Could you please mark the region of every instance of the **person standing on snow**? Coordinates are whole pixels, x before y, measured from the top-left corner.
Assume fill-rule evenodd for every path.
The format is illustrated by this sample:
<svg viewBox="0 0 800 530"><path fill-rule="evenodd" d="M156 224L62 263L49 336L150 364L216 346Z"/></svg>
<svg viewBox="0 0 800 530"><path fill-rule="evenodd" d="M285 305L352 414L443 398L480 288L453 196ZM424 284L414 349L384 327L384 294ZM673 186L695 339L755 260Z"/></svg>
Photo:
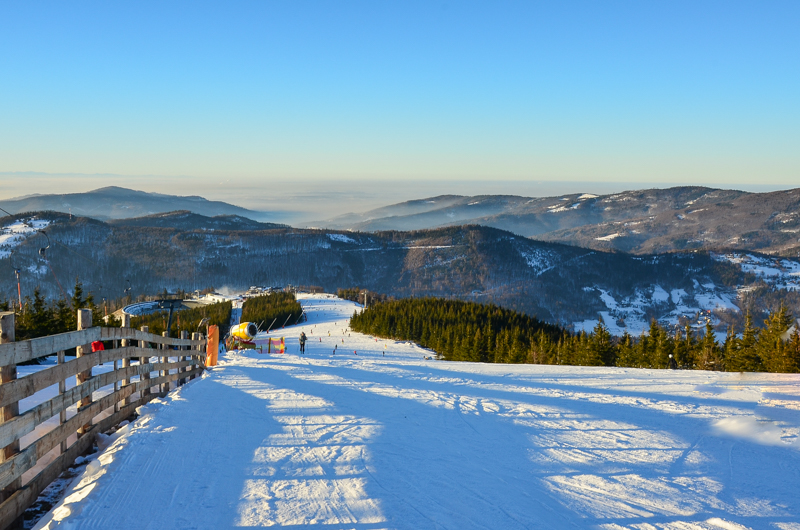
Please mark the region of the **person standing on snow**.
<svg viewBox="0 0 800 530"><path fill-rule="evenodd" d="M668 368L673 370L678 368L677 363L672 354L669 354Z"/></svg>
<svg viewBox="0 0 800 530"><path fill-rule="evenodd" d="M307 338L304 332L301 332L299 339L300 349L300 353L303 354L305 353L305 345Z"/></svg>

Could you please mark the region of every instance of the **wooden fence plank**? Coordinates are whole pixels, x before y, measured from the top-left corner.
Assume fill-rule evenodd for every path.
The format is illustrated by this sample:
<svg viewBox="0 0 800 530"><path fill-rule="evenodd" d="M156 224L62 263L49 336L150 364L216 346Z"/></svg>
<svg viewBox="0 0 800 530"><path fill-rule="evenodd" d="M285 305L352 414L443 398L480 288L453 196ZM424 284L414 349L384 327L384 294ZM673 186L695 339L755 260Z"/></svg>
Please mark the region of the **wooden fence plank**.
<svg viewBox="0 0 800 530"><path fill-rule="evenodd" d="M201 340L195 341L194 340L166 337L150 333L146 331L137 330L130 328L101 328L101 340L111 340L126 339L144 341L159 344L165 344L173 346L197 346L205 342Z"/></svg>
<svg viewBox="0 0 800 530"><path fill-rule="evenodd" d="M28 433L33 431L36 426L50 418L94 392L103 387L111 385L116 381L120 379L137 375L141 377L155 371L159 371L166 368L170 369L182 367L184 363L171 363L167 365L160 363L146 363L111 372L107 372L93 377L84 383L66 391L65 393L40 404L8 422L0 425L0 447L5 446ZM158 383L152 382L145 386L146 390ZM143 380L150 380L145 376ZM154 381L164 382L158 379Z"/></svg>
<svg viewBox="0 0 800 530"><path fill-rule="evenodd" d="M101 328L95 327L90 329L59 334L6 344L0 344L0 367L12 364L18 364L38 358L55 354L59 351L75 348L80 345L93 342L101 339Z"/></svg>
<svg viewBox="0 0 800 530"><path fill-rule="evenodd" d="M92 353L29 375L9 382L0 386L0 407L13 403L30 396L36 392L55 384L69 377L77 374L97 365L118 360L149 355L153 350L132 346L123 348L111 349Z"/></svg>
<svg viewBox="0 0 800 530"><path fill-rule="evenodd" d="M175 346L200 346L206 342L202 340L190 340L171 338L167 338L133 329L92 327L88 329L41 337L24 341L0 344L0 366L18 364L45 356L53 355L62 350L67 350L99 340L112 340L125 339L142 340L157 343L163 343Z"/></svg>

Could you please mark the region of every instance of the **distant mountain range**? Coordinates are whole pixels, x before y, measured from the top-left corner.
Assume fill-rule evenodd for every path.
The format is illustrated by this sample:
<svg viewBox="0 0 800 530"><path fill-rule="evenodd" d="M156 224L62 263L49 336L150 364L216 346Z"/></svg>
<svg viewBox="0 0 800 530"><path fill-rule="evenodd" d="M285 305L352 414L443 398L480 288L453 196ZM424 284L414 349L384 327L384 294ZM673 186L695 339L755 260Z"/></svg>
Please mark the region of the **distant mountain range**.
<svg viewBox="0 0 800 530"><path fill-rule="evenodd" d="M527 237L600 250L617 250L640 254L699 249L726 249L749 250L788 256L800 256L800 189L763 193L756 193L700 187L674 187L676 188L632 191L609 195L575 194L541 198L490 195L469 197L450 195L404 202L358 214L349 214L316 223L320 227L342 230L368 231L399 230L403 231L471 224L494 227Z"/></svg>
<svg viewBox="0 0 800 530"><path fill-rule="evenodd" d="M33 195L7 200L0 200L0 207L13 214L38 211L52 211L103 220L114 219L126 219L182 210L210 217L225 215L236 215L254 219L263 220L268 217L267 213L250 210L220 201L211 201L199 196L178 196L144 192L112 186L82 193Z"/></svg>
<svg viewBox="0 0 800 530"><path fill-rule="evenodd" d="M143 217L107 220L107 223L113 226L144 227L173 228L184 230L267 230L277 228L288 228L287 225L275 223L263 223L238 215L219 215L212 217L202 215L186 210L180 210L171 212L154 214Z"/></svg>
<svg viewBox="0 0 800 530"><path fill-rule="evenodd" d="M466 225L481 225L508 231L521 236L599 250L613 250L639 254L650 254L697 249L754 251L783 256L800 256L800 188L767 193L756 193L701 187L677 187L673 188L630 191L609 195L575 194L541 198L500 195L470 196L446 195L400 203L357 214L347 214L313 224L327 229L366 232L394 230L407 231ZM0 207L12 213L49 210L131 226L168 227L181 229L262 230L284 226L268 222L270 214L196 196L183 197L144 192L115 187L108 187L84 193L57 195L37 195L0 202Z"/></svg>
<svg viewBox="0 0 800 530"><path fill-rule="evenodd" d="M330 292L340 287L361 287L395 296L439 296L497 303L550 321L573 326L577 330L593 327L600 315L614 333L642 333L652 317L672 326L710 318L717 323L741 323L742 309L750 308L758 321L762 311L786 302L795 313L800 312L800 260L740 252L715 253L692 251L653 255L603 251L529 239L500 229L472 225L403 232L391 231L372 233L286 228L223 229L218 219L188 217L184 213L111 223L46 211L35 216L0 218L0 299L16 298L14 267L20 268L23 294L30 296L37 285L46 296L59 297L62 293L54 277L69 291L77 276L96 297L120 298L128 286L136 294L182 289L189 291L210 286L239 290L254 285L318 285ZM48 245L46 262L38 250ZM190 228L174 226L186 221ZM44 228L48 237L35 230ZM564 201L569 209L576 203Z"/></svg>

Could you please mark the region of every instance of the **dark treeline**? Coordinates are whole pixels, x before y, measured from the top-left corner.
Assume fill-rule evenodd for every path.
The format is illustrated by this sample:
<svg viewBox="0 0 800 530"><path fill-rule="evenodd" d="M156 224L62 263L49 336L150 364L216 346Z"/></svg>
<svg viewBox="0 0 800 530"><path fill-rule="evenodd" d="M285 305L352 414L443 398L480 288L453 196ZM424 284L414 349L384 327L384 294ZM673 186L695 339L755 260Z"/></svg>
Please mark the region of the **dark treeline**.
<svg viewBox="0 0 800 530"><path fill-rule="evenodd" d="M86 293L81 282L77 281L73 290L73 294L69 299L61 298L54 301L49 301L44 298L37 287L34 291L32 300L28 295L23 299L21 311L16 307L15 328L15 340L19 341L77 330L77 309L92 309L92 319L93 325L119 326L119 322L109 315L109 324L104 324L104 309L96 304L92 293ZM0 310L5 311L12 310L12 302L0 300Z"/></svg>
<svg viewBox="0 0 800 530"><path fill-rule="evenodd" d="M354 314L351 320L351 328L355 331L402 340L412 340L434 351L446 360L517 363L528 362L531 345L543 339L556 344L566 335L562 328L542 322L535 318L496 306L453 300L430 298L419 298L390 301L373 305L366 311Z"/></svg>
<svg viewBox="0 0 800 530"><path fill-rule="evenodd" d="M364 293L366 292L366 296L368 305L379 302L384 302L395 298L384 294L356 287L352 287L350 288L341 288L337 290L337 296L340 298L352 301L363 305L365 301L365 297Z"/></svg>
<svg viewBox="0 0 800 530"><path fill-rule="evenodd" d="M654 320L647 334L636 337L626 334L621 337L612 337L601 320L591 333L572 334L563 329L497 306L430 298L400 300L379 304L353 316L351 326L353 330L400 340L411 340L435 351L439 357L448 360L467 361L651 368L668 368L671 354L680 368L728 371L758 371L796 373L800 371L800 333L796 330L787 337L793 321L786 307L781 307L764 321L764 328L755 327L748 313L741 335L730 327L724 342L717 342L712 326L708 323L703 334L697 334L690 326L671 335Z"/></svg>
<svg viewBox="0 0 800 530"><path fill-rule="evenodd" d="M180 337L181 331L194 332L200 332L205 333L205 326L199 330L199 325L203 318L209 318L208 324L219 326L223 334L228 328L230 323L232 308L231 302L221 302L182 310L174 312L170 332L171 337ZM139 329L143 326L148 326L149 333L161 334L165 331L168 321L168 311L160 311L158 312L131 318L131 327Z"/></svg>
<svg viewBox="0 0 800 530"><path fill-rule="evenodd" d="M278 292L247 299L243 304L241 322L254 322L260 329L265 330L274 322L273 329L286 325L294 324L300 317L302 313L302 307L293 294L286 292Z"/></svg>

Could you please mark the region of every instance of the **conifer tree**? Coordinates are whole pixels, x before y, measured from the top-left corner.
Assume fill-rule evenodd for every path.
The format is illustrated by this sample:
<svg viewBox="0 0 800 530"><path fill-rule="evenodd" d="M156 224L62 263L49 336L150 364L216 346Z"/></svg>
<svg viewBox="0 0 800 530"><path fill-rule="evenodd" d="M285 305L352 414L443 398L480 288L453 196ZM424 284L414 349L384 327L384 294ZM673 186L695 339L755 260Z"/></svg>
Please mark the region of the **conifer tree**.
<svg viewBox="0 0 800 530"><path fill-rule="evenodd" d="M793 319L785 305L781 304L779 310L773 313L764 321L765 329L760 332L756 348L763 363L766 370L770 372L784 372L790 365L786 356L786 346L784 342L783 336L792 325Z"/></svg>
<svg viewBox="0 0 800 530"><path fill-rule="evenodd" d="M786 345L786 357L787 361L785 367L785 371L788 373L800 373L800 330L796 327L795 329Z"/></svg>
<svg viewBox="0 0 800 530"><path fill-rule="evenodd" d="M699 350L700 368L706 370L723 370L720 352L710 320L706 320L705 332L703 337L699 344Z"/></svg>
<svg viewBox="0 0 800 530"><path fill-rule="evenodd" d="M587 361L587 365L594 366L613 366L615 359L610 333L604 323L601 315L597 324L593 330L588 345L589 353Z"/></svg>

